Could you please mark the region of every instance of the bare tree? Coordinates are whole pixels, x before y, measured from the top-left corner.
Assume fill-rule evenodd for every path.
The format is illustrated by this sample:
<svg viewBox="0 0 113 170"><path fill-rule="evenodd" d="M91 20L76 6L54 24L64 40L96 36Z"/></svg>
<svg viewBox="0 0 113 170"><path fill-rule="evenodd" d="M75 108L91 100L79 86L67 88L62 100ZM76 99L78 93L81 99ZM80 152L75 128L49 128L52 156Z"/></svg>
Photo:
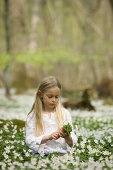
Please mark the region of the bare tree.
<svg viewBox="0 0 113 170"><path fill-rule="evenodd" d="M10 23L9 18L10 14L9 5L9 0L4 0L4 18L5 32L6 46L6 51L9 55L11 51L11 40L10 27ZM3 70L3 74L1 78L2 81L5 88L5 93L8 98L10 95L10 80L9 75L10 77L9 72L8 68L9 70L9 64L11 63L7 63L4 68Z"/></svg>
<svg viewBox="0 0 113 170"><path fill-rule="evenodd" d="M38 31L38 26L40 19L39 14L40 4L40 0L32 0L32 4L33 2L32 7L31 18L31 22L30 29L31 27L30 32L29 45L29 49L35 51L38 46L37 36L38 32L37 29Z"/></svg>
<svg viewBox="0 0 113 170"><path fill-rule="evenodd" d="M110 5L112 9L112 13L113 11L113 0L109 0Z"/></svg>

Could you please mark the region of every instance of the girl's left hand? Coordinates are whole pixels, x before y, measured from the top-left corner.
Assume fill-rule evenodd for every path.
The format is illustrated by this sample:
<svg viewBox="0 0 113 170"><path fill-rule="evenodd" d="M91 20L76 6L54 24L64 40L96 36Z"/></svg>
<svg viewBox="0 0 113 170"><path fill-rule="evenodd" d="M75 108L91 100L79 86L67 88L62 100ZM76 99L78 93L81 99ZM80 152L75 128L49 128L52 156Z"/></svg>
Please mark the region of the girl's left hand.
<svg viewBox="0 0 113 170"><path fill-rule="evenodd" d="M59 130L59 137L63 137L64 138L68 136L68 134L64 132L62 128Z"/></svg>

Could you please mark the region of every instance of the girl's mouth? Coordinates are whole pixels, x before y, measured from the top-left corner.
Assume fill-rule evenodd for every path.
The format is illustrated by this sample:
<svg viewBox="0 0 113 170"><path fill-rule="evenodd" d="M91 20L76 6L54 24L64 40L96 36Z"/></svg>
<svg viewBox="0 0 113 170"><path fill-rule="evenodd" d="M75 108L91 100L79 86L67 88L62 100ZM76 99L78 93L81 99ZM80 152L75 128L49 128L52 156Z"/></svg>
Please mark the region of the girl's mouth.
<svg viewBox="0 0 113 170"><path fill-rule="evenodd" d="M51 106L55 106L55 104L50 104Z"/></svg>

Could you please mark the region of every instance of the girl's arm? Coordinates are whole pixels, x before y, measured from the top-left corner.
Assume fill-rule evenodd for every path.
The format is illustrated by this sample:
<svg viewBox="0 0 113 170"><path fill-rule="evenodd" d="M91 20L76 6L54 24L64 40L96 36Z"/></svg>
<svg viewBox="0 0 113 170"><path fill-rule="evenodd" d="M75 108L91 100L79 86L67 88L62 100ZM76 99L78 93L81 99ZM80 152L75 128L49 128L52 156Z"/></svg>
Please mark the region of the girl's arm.
<svg viewBox="0 0 113 170"><path fill-rule="evenodd" d="M26 143L30 149L35 150L33 151L38 151L38 149L41 143L41 141L44 135L38 136L40 137L35 136L34 131L35 133L35 115L33 115L31 114L33 113L29 114L27 119L26 122Z"/></svg>
<svg viewBox="0 0 113 170"><path fill-rule="evenodd" d="M66 134L63 136L61 137L64 137L66 142L70 147L75 146L73 145L77 143L77 136L75 135L73 126L72 122L72 118L70 112L66 109L64 109L65 115L65 119L66 123L70 123L72 127L72 131L68 137Z"/></svg>
<svg viewBox="0 0 113 170"><path fill-rule="evenodd" d="M71 147L73 146L73 141L71 135L68 135L65 133L64 132L62 129L60 129L59 134L59 136L64 138L67 144Z"/></svg>
<svg viewBox="0 0 113 170"><path fill-rule="evenodd" d="M41 145L42 144L48 141L49 140L49 136L44 136L41 141Z"/></svg>
<svg viewBox="0 0 113 170"><path fill-rule="evenodd" d="M65 137L64 137L67 144L71 147L73 146L73 141L71 136L69 135Z"/></svg>

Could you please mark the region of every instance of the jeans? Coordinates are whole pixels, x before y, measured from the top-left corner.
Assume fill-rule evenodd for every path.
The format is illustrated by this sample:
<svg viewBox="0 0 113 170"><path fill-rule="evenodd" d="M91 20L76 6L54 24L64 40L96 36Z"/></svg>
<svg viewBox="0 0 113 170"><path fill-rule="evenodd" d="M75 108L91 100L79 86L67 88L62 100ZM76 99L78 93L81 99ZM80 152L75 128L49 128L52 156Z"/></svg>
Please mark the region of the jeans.
<svg viewBox="0 0 113 170"><path fill-rule="evenodd" d="M55 155L62 156L66 154L67 153L56 153L58 152L52 153L44 153L44 155L42 156L37 152L38 153L34 153L33 156L42 157L47 157L49 155L53 155L51 154Z"/></svg>

